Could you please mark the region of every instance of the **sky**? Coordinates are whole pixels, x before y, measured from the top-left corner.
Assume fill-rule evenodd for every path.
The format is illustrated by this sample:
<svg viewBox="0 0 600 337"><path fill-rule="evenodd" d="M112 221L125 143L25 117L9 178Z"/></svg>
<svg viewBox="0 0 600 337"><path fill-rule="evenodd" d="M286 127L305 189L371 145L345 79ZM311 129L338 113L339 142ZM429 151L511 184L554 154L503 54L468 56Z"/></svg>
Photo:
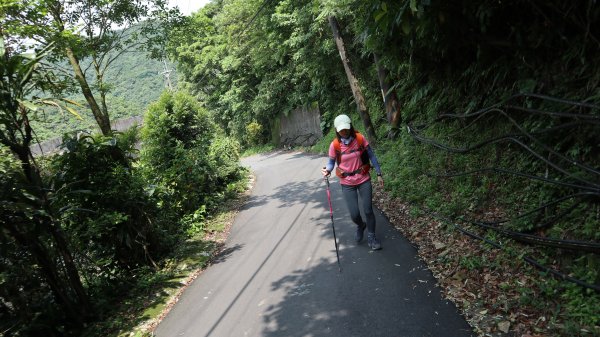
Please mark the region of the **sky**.
<svg viewBox="0 0 600 337"><path fill-rule="evenodd" d="M193 12L195 12L209 2L211 1L209 0L169 0L169 5L175 7L173 6L178 6L180 10L183 14L187 16L191 14Z"/></svg>

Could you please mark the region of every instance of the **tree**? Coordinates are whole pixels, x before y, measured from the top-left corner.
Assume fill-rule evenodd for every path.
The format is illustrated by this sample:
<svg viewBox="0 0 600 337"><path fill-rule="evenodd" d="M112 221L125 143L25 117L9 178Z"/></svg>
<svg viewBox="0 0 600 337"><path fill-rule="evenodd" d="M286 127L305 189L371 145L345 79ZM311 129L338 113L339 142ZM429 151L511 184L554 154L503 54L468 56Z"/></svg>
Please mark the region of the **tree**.
<svg viewBox="0 0 600 337"><path fill-rule="evenodd" d="M347 55L346 49L343 38L341 35L338 20L333 16L329 16L328 19L340 57L342 61L356 104L371 144L375 147L377 139L365 101L362 91L352 69L349 57Z"/></svg>
<svg viewBox="0 0 600 337"><path fill-rule="evenodd" d="M313 0L279 1L261 7L262 3L237 0L221 5L213 2L192 16L185 26L174 32L169 50L195 94L202 100L215 119L228 133L242 139L247 125L254 121L263 126L261 137L268 138L267 133L279 114L286 114L301 106L318 107L323 116L323 128L327 128L327 121L337 113L347 113L348 97L345 90L346 76L336 57L336 49L326 20L314 20L319 14L319 8Z"/></svg>
<svg viewBox="0 0 600 337"><path fill-rule="evenodd" d="M10 170L6 172L11 178L2 181L2 201L0 223L3 235L8 235L21 250L28 252L37 263L32 268L39 268L56 300L70 319L77 324L82 324L91 309L89 301L65 237L59 225L53 221L54 214L50 206L49 188L44 185L39 169L30 151L30 146L33 136L28 115L42 104L61 105L56 101L45 99L31 99L32 91L46 88L53 85L51 75L37 66L48 49L39 54L12 54L9 48L5 48L4 41L0 36L0 92L2 96L0 102L0 143L11 151L19 163L19 170Z"/></svg>
<svg viewBox="0 0 600 337"><path fill-rule="evenodd" d="M105 72L122 53L134 51L145 43L143 36L156 38L161 35L158 26L166 29L167 25L148 24L145 28L139 29L132 25L143 20L165 20L172 17L178 17L178 10L166 11L166 0L144 0L140 1L118 0L87 0L83 1L67 0L26 0L5 5L4 12L5 34L35 41L43 47L55 43L54 56L56 60L67 60L76 81L102 133L108 135L112 134L109 111L105 98L111 86L105 82Z"/></svg>
<svg viewBox="0 0 600 337"><path fill-rule="evenodd" d="M394 139L397 135L398 131L398 127L401 122L401 117L400 104L396 94L389 82L389 73L380 60L377 54L374 54L374 60L377 68L377 72L383 100L385 106L388 123L390 124L390 130L388 134L388 139Z"/></svg>

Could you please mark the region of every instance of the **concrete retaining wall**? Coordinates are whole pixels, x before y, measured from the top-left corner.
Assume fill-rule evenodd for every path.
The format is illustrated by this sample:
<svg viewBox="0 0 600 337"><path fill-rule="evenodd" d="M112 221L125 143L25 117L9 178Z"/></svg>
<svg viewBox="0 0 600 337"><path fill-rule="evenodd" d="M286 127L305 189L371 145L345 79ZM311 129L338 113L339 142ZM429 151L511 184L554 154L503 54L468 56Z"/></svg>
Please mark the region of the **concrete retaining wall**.
<svg viewBox="0 0 600 337"><path fill-rule="evenodd" d="M62 137L58 137L39 143L41 144L34 144L30 146L31 151L34 156L45 155L51 154L57 152L62 142ZM143 123L143 116L136 116L133 117L117 120L111 122L112 129L118 131L124 131L130 128L135 125L141 126ZM94 131L99 132L99 129Z"/></svg>
<svg viewBox="0 0 600 337"><path fill-rule="evenodd" d="M302 107L294 110L287 116L281 115L280 130L279 145L284 146L310 146L315 144L319 139L323 137L322 131L320 125L320 113L318 108L312 108Z"/></svg>

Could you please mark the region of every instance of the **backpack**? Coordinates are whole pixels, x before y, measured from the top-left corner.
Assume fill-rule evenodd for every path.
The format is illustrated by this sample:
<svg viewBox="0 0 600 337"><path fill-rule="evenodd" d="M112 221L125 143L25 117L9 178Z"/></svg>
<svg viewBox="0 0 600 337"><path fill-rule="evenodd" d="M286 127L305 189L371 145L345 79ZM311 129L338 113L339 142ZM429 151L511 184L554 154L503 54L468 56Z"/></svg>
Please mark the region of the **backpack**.
<svg viewBox="0 0 600 337"><path fill-rule="evenodd" d="M348 176L352 176L358 173L364 174L368 174L371 167L369 160L368 152L366 148L363 144L365 143L364 138L358 131L355 131L355 137L359 145L357 150L353 150L347 153L341 151L341 145L340 140L336 137L333 141L333 145L335 150L336 156L336 175L341 178L344 178ZM339 168L339 163L340 165L342 155L352 153L360 150L361 154L361 159L362 165L357 170L350 172L346 172Z"/></svg>

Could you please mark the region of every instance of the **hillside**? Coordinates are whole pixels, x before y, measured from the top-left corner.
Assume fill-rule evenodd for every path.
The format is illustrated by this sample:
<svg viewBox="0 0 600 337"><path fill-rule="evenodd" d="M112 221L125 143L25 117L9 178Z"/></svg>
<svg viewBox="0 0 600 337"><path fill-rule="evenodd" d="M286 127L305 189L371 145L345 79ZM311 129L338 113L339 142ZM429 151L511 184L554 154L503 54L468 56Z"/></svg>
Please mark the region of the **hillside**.
<svg viewBox="0 0 600 337"><path fill-rule="evenodd" d="M121 55L106 72L106 81L112 88L107 97L110 116L112 121L129 117L142 116L150 103L157 100L165 87L165 78L163 74L165 65L161 62L147 57L145 53L139 52L129 52ZM84 108L76 108L83 119L79 120L70 113L52 108L47 108L44 113L39 113L32 124L40 142L61 136L65 133L77 130L96 130L96 123L89 111ZM170 77L173 85L177 84L177 77L173 63L167 61L167 67L172 70ZM84 105L85 101L81 94L76 93L67 97ZM89 82L93 83L91 70L87 75ZM84 65L90 63L83 61Z"/></svg>

